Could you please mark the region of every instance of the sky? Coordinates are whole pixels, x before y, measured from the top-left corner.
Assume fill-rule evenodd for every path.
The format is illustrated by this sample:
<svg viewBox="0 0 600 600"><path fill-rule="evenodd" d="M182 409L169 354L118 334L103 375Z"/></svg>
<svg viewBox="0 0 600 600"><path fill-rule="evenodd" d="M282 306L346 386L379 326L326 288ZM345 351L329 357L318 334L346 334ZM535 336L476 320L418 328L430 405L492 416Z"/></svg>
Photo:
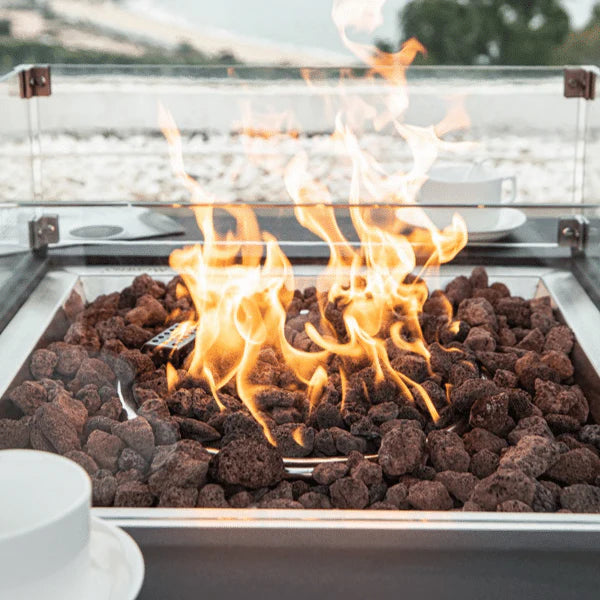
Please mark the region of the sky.
<svg viewBox="0 0 600 600"><path fill-rule="evenodd" d="M341 52L345 51L330 17L331 5L330 0L131 0L138 5L155 6L202 26L226 30L235 34L298 46L312 47L332 51ZM408 0L388 0L384 6L384 24L377 33L377 37L396 40L398 36L397 13ZM585 23L596 0L563 0L563 4L570 12L574 26L581 26Z"/></svg>

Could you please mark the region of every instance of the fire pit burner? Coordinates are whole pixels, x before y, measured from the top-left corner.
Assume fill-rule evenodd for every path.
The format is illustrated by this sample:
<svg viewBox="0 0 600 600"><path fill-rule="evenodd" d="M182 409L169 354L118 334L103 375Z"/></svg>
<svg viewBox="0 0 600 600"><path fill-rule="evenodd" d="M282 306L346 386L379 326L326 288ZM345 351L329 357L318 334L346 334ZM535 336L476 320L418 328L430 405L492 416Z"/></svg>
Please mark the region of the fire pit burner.
<svg viewBox="0 0 600 600"><path fill-rule="evenodd" d="M71 375L51 375L64 382L47 379L48 372L71 371L63 348L74 346L68 342L56 342L65 336L65 314L76 322L85 323L85 313L81 313L81 298L110 298L111 290L122 289L130 282L114 272L90 268L79 273L57 272L50 275L39 287L3 335L12 336L11 329L24 324L18 318L26 319L27 327L37 326L46 333L29 363L25 358L32 353L35 336L28 338L31 346L14 349L8 354L6 344L0 344L6 364L4 390L13 382L2 403L2 426L10 428L2 440L19 440L17 422L37 448L41 444L56 451L55 443L68 443L69 437L52 433L66 413L75 429L74 448L61 447L62 451L93 471L97 505L115 502L119 506L138 506L159 500L159 506L189 506L192 501L199 506L247 506L247 502L263 507L323 507L328 506L389 508L401 506L440 508L463 505L469 510L471 501L488 511L494 509L483 488L501 483L487 480L518 471L524 479L520 484L511 474L506 484L508 490L535 488L534 509L555 510L560 504L586 511L596 510L593 499L579 505L584 488L592 493L596 489L591 477L598 459L593 437L598 417L598 367L588 361L598 356L597 341L586 334L585 324L598 313L569 273L556 271L533 272L523 268L489 270L492 278L505 280L514 292L524 297L540 297L549 293L559 311L552 318L564 319L576 331L577 340L570 357L578 381L588 398L592 420L570 433L576 417L560 411L552 402L580 401L566 392L571 384L548 381L535 390L534 405L521 393L508 397L508 415L531 408L532 414L516 420L510 431L509 451L503 432L493 433L487 409L481 413L470 411L470 431L464 437L448 430L461 416L437 429L431 422L423 426L414 421L400 421L383 434L387 446L384 451L361 454L350 452L349 456L285 457L255 437L235 439L219 449L206 440L210 452L194 441L194 437L211 431L200 424L198 429L176 413L171 417L187 439L166 446L171 429L160 426L147 411L152 402L130 412L128 420L114 420L106 411L123 409L118 395L113 392L114 404L107 386L90 383L86 377L109 376L88 348L86 369L79 368ZM148 354L121 349L122 362L102 362L117 374L113 390L119 387L123 398L127 386L143 380L136 372L136 357L149 367ZM563 461L577 459L578 470L567 466L551 467L541 479L556 499L539 505L542 492L536 474L540 467L530 468L529 456L546 456L548 448ZM399 458L396 435L405 441L415 436L414 443L404 447L410 451L419 448L416 466L402 475L393 475ZM188 468L199 469L198 473L210 481L190 489L180 478ZM55 398L31 409L33 416L15 420L30 401L34 403L38 390ZM515 372L511 377L508 369L498 369L504 372L489 379L483 385L514 385ZM298 280L303 286L310 285L319 269L299 267ZM511 491L502 509L518 510L532 500L524 497L513 498ZM75 423L81 402L92 412L79 435ZM445 268L439 282L430 286L444 288L460 270ZM532 341L531 336L525 344L518 343L515 352L518 362L535 352L524 347ZM536 300L530 305L549 314L547 300ZM47 302L52 297L65 308L55 314ZM459 482L475 487L467 494L460 491ZM562 389L554 401L544 390ZM407 492L403 500L395 497L398 485ZM582 483L563 480L575 472ZM565 327L565 335L554 340L559 344L570 338ZM582 463L589 465L590 473L580 474ZM128 343L139 348L145 343L132 339ZM444 456L454 464L444 471ZM263 465L255 471L252 465L255 458ZM150 431L156 436L152 446L148 446ZM527 340L529 332L520 332L521 341ZM136 473L140 467L147 473L140 478ZM105 300L101 299L90 310L95 311ZM94 387L102 394L98 399L93 392ZM53 353L61 362L53 365ZM563 369L559 360L552 368ZM154 336L165 328L156 326ZM23 364L20 375L12 379ZM235 490L245 491L240 497ZM134 417L138 411L144 418ZM457 466L464 458L465 466ZM80 343L87 343L84 335Z"/></svg>

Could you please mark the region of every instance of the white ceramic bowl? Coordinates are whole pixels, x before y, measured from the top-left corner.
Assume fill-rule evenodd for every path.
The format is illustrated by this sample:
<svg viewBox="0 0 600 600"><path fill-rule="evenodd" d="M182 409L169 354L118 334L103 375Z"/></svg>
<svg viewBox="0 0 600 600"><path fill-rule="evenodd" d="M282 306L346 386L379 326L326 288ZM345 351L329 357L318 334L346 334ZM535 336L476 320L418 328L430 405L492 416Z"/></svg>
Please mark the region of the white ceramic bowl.
<svg viewBox="0 0 600 600"><path fill-rule="evenodd" d="M90 512L91 482L85 471L74 462L57 455L29 450L6 450L0 452L0 480L2 488L0 495L0 597L11 597L9 590L22 586L24 582L47 577L81 558L86 552L90 535Z"/></svg>
<svg viewBox="0 0 600 600"><path fill-rule="evenodd" d="M0 453L0 599L25 600L133 600L140 590L144 575L144 564L141 552L131 537L118 528L96 519L90 519L91 483L87 473L76 463L58 455L30 450L6 450Z"/></svg>
<svg viewBox="0 0 600 600"><path fill-rule="evenodd" d="M514 202L516 195L516 178L511 175L505 175L480 163L449 163L436 165L429 171L427 180L422 187L418 195L418 202L425 204L470 204L479 205L507 203Z"/></svg>

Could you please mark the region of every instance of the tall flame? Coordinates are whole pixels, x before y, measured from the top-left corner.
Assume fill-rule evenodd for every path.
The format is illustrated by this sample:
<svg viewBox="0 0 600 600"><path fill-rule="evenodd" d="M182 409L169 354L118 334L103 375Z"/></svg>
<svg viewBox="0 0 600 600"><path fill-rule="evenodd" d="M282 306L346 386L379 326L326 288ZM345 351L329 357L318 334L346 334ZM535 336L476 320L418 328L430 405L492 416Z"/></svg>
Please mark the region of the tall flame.
<svg viewBox="0 0 600 600"><path fill-rule="evenodd" d="M375 386L388 382L406 401L417 400L426 405L434 421L440 416L424 388L392 365L389 347L430 360L418 317L429 294L423 278L427 271L453 259L467 242L465 222L456 214L450 225L440 231L415 204L415 198L440 150L451 147L438 136L467 124L465 113L457 104L439 125L416 127L402 122L409 102L405 72L417 53L426 51L417 40L408 40L398 53L386 53L371 46L352 41L347 32L349 28L371 32L381 23L382 0L333 0L332 17L346 46L371 67L372 76L386 80L383 112L346 94L344 107L337 114L331 142L350 159L352 167L348 206L351 221L360 242L358 247L347 240L338 224L329 186L310 174L308 155L302 150L284 165L280 159L260 165L282 175L299 223L328 244L329 261L318 281L318 319L307 320L304 330L311 351L294 346L286 335L286 324L296 288L292 266L273 236L260 230L255 213L246 205L219 204L233 219L236 227L222 235L215 228L216 199L187 174L184 168L181 137L171 114L161 106L158 120L168 143L174 172L190 192L192 208L204 239L203 243L173 251L169 263L182 277L194 303L196 320L180 327L196 327L196 344L184 367L207 386L222 409L220 390L233 388L273 444L267 412L270 394L295 393L293 401L310 414L318 405L331 377L341 378L343 410L351 375L367 365L372 370ZM387 173L372 155L363 150L354 128L369 120L378 129L388 125L407 145L414 157L411 169ZM246 109L240 123L250 161L261 161L259 147L280 137L297 138L299 134L289 114L260 117ZM285 383L275 383L264 365L267 355L290 374ZM402 206L406 222L390 216L381 206ZM177 385L176 373L169 367L169 387ZM420 263L419 277L411 275ZM362 384L366 395L370 386Z"/></svg>

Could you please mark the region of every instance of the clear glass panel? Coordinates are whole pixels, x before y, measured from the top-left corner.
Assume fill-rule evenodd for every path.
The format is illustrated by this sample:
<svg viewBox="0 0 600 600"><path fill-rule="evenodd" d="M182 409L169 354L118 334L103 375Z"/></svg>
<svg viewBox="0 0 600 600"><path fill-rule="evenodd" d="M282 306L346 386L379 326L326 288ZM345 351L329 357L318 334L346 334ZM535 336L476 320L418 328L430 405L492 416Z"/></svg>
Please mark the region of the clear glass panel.
<svg viewBox="0 0 600 600"><path fill-rule="evenodd" d="M123 253L130 251L137 256L138 248L141 256L166 258L174 248L200 242L204 239L192 209L181 206L71 206L46 204L35 209L42 214L59 214L60 248L69 248L69 255L110 253L113 246ZM434 227L450 232L454 213L461 215L467 227L469 247L508 248L530 250L524 257L531 257L557 247L557 219L564 214L564 209L550 210L546 207L533 206L525 210L513 206L491 207L428 207L422 209ZM264 205L251 207L229 204L214 209L211 222L220 239L225 240L228 232L235 235L240 223L246 225L244 233L238 240L228 242L231 247L249 245L265 248L263 233L272 234L287 256L298 260L325 259L329 256L329 245L320 237L299 222L293 207ZM431 237L423 227L422 214L413 209L389 206L367 206L360 212L363 219L396 236L405 235L418 255L432 251ZM348 206L337 206L333 214L341 237L335 234L333 244L341 245L346 239L352 247L364 246L366 238L359 235ZM312 208L312 216L322 217L323 207ZM334 232L332 220L325 229L331 236ZM375 237L370 240L375 245L383 243ZM563 248L564 256L568 255L569 249Z"/></svg>
<svg viewBox="0 0 600 600"><path fill-rule="evenodd" d="M30 128L29 123L29 101L20 98L19 78L16 70L0 78L0 203L12 201L30 201L34 196L32 173ZM1 215L0 223L3 223Z"/></svg>
<svg viewBox="0 0 600 600"><path fill-rule="evenodd" d="M584 105L587 129L586 134L585 162L584 181L584 201L592 203L600 203L600 88L600 69L596 69L598 73L596 85L597 86L596 99L592 101L587 101Z"/></svg>
<svg viewBox="0 0 600 600"><path fill-rule="evenodd" d="M211 197L219 201L291 203L283 175L292 158L305 151L308 173L328 186L328 201L346 204L353 193L364 202L408 195L431 164L430 178L418 197L423 202L434 203L556 205L575 201L576 144L578 140L577 101L563 98L563 69L495 68L411 68L408 72L408 108L399 122L421 127L411 133L398 129L388 117L402 113L404 94L381 77L372 78L365 69L325 69L162 67L53 67L53 96L38 99L44 201L188 202L191 192L173 175L167 144L158 127L158 102L170 110L180 131L185 168ZM332 136L339 111L343 110L343 124L350 126L364 157L378 161L374 172L387 175L384 191L363 185L357 193L351 188L354 164L348 155L349 137L343 149ZM431 125L449 145L431 142ZM397 191L408 182L406 177L388 177L409 172L409 191ZM448 115L453 116L458 129L448 133Z"/></svg>

